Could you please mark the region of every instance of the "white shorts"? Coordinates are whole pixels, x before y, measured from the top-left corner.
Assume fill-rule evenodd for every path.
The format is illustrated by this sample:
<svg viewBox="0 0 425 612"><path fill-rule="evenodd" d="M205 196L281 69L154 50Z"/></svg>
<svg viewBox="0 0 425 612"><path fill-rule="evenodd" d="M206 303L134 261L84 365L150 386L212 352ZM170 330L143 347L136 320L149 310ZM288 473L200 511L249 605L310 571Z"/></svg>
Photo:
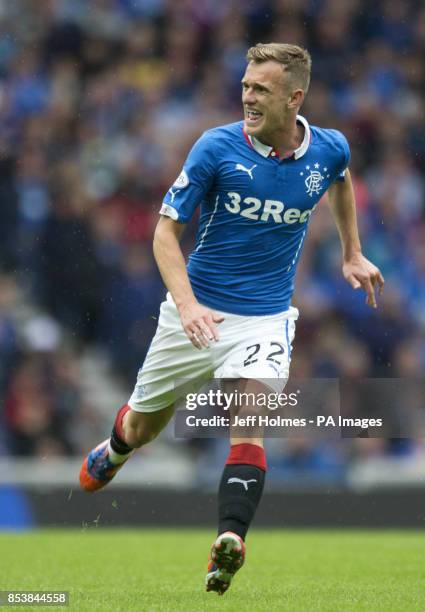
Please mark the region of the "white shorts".
<svg viewBox="0 0 425 612"><path fill-rule="evenodd" d="M216 311L223 315L224 321L218 325L219 340L200 350L194 347L184 332L177 309L169 292L166 299L161 305L158 326L142 368L139 370L136 386L127 404L134 410L140 412L155 412L171 405L185 393L179 389L178 381L217 379L287 379L289 375L292 342L295 334L295 322L298 317L298 311L294 306L279 314L260 316L244 316Z"/></svg>

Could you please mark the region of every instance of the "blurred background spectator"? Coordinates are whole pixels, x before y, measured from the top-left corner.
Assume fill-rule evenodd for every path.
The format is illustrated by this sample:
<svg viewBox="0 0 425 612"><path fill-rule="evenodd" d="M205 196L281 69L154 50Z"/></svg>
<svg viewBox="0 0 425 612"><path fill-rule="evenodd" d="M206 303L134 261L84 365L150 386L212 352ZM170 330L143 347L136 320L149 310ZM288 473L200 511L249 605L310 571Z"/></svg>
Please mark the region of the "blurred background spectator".
<svg viewBox="0 0 425 612"><path fill-rule="evenodd" d="M421 1L409 0L297 0L183 0L179 3L168 0L0 0L0 453L43 457L79 454L97 439L97 431L109 432L114 405L103 387L114 388L123 402L127 399L155 328L158 306L165 292L152 258L151 241L162 197L179 172L191 144L206 128L241 119L240 86L247 47L260 41L274 40L305 45L313 56L313 83L302 112L311 123L339 129L350 139L352 167L364 253L380 267L388 282L376 313L365 307L363 294L354 292L342 278L339 240L325 202L315 212L300 266L295 302L301 312L294 349L293 377L389 377L422 376L425 364L425 210L423 101L424 97L425 10ZM334 444L275 440L270 446L272 461L282 477L342 481L347 467L357 457L396 452L391 442L367 440ZM201 465L221 444L177 444L179 452L195 452ZM194 237L193 224L186 233L184 248L187 253ZM422 444L418 441L406 445L412 454Z"/></svg>

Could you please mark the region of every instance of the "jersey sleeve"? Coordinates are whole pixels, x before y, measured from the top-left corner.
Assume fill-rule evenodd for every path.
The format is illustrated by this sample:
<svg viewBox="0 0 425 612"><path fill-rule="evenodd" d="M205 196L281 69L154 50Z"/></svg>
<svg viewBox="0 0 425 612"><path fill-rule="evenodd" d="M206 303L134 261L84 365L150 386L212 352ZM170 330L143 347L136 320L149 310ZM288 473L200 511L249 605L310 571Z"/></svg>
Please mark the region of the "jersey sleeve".
<svg viewBox="0 0 425 612"><path fill-rule="evenodd" d="M172 219L181 223L185 223L189 221L192 216L195 209L202 201L210 189L214 179L216 170L216 156L214 152L214 138L206 131L193 146L184 164L181 172L164 197L161 209L159 214L171 217Z"/></svg>
<svg viewBox="0 0 425 612"><path fill-rule="evenodd" d="M350 148L347 140L345 136L339 131L335 131L338 142L341 148L341 159L340 168L338 169L338 173L336 179L338 181L345 181L345 172L349 164L350 158Z"/></svg>

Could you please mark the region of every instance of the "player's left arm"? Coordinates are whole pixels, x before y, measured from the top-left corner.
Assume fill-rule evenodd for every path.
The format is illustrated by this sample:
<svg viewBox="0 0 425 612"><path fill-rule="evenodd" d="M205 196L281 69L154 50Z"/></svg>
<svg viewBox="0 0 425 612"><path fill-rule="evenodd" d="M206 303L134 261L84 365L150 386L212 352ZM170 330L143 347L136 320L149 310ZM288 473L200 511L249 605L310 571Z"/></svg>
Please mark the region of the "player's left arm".
<svg viewBox="0 0 425 612"><path fill-rule="evenodd" d="M373 308L377 308L375 290L378 286L379 296L382 292L384 284L384 279L379 269L362 254L357 222L355 199L351 177L348 169L346 169L343 181L336 180L328 189L329 205L340 236L343 254L343 263L342 270L344 278L349 282L354 289L363 288L367 295L366 303Z"/></svg>

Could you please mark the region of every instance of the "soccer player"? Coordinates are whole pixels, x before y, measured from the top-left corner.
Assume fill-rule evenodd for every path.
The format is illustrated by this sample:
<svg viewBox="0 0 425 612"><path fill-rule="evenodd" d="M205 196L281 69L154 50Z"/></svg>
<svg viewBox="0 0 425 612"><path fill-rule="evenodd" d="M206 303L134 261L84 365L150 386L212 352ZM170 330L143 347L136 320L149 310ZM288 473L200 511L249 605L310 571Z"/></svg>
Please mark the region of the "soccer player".
<svg viewBox="0 0 425 612"><path fill-rule="evenodd" d="M364 288L368 305L376 309L375 288L383 289L384 280L379 269L362 255L356 220L355 203L348 165L350 156L348 142L339 131L312 126L298 113L309 87L311 59L307 51L295 45L272 43L251 47L247 54L248 65L242 80L242 99L245 120L206 131L193 146L179 176L165 196L154 238L154 254L168 293L161 307L157 330L129 401L118 412L110 438L91 451L83 464L80 475L81 487L88 491L98 490L110 481L136 448L153 441L173 415L174 381L208 375L218 378L252 381L288 377L292 343L298 311L291 304L295 274L311 214L324 193L328 190L330 207L342 242L342 274L354 289ZM230 438L230 447L218 493L218 536L211 549L205 588L223 594L244 561L246 535L262 494L267 469L262 437ZM196 244L187 266L178 242L197 205L201 208Z"/></svg>

